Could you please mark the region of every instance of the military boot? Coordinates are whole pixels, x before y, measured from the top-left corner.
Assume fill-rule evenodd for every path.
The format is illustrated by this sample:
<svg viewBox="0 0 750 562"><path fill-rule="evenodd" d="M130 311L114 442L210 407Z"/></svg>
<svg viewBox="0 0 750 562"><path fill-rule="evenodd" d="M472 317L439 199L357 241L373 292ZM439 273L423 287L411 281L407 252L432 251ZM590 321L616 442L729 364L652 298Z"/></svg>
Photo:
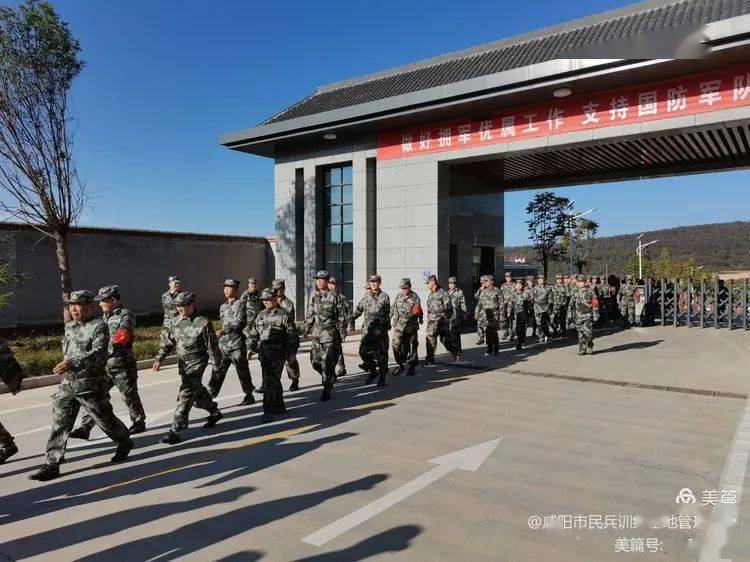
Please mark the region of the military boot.
<svg viewBox="0 0 750 562"><path fill-rule="evenodd" d="M177 433L170 429L165 435L160 438L160 442L166 444L176 444L181 442L181 439L178 433Z"/></svg>
<svg viewBox="0 0 750 562"><path fill-rule="evenodd" d="M131 435L139 434L145 432L146 428L146 426L144 421L139 421L141 422L136 422L132 424L128 430L128 433Z"/></svg>
<svg viewBox="0 0 750 562"><path fill-rule="evenodd" d="M377 383L377 387L381 388L386 386L386 373L385 371L381 371L379 375Z"/></svg>
<svg viewBox="0 0 750 562"><path fill-rule="evenodd" d="M60 473L59 466L56 464L49 463L44 465L37 471L29 475L29 479L34 480L40 481L42 482L52 480L59 477Z"/></svg>
<svg viewBox="0 0 750 562"><path fill-rule="evenodd" d="M90 435L90 430L83 427L78 427L72 431L69 435L70 438L85 440L88 440Z"/></svg>
<svg viewBox="0 0 750 562"><path fill-rule="evenodd" d="M215 426L223 417L223 415L219 409L212 411L206 419L205 424L204 422L203 428L211 428Z"/></svg>
<svg viewBox="0 0 750 562"><path fill-rule="evenodd" d="M251 393L246 394L243 400L239 405L242 406L248 406L256 403L254 396L253 396L251 391Z"/></svg>
<svg viewBox="0 0 750 562"><path fill-rule="evenodd" d="M375 381L375 380L378 376L377 371L373 369L374 370L371 370L367 377L366 382L366 384L370 384Z"/></svg>
<svg viewBox="0 0 750 562"><path fill-rule="evenodd" d="M18 448L14 443L9 446L2 449L0 449L0 464L4 464L9 458L18 453Z"/></svg>
<svg viewBox="0 0 750 562"><path fill-rule="evenodd" d="M288 391L292 392L295 391L299 390L299 379L294 379L290 385Z"/></svg>
<svg viewBox="0 0 750 562"><path fill-rule="evenodd" d="M127 459L128 456L134 445L132 440L128 438L127 440L119 444L114 455L110 461L114 463L121 462Z"/></svg>
<svg viewBox="0 0 750 562"><path fill-rule="evenodd" d="M411 376L415 375L416 366L414 365L410 365L407 371L407 376Z"/></svg>
<svg viewBox="0 0 750 562"><path fill-rule="evenodd" d="M330 400L331 396L331 392L329 388L324 388L321 395L320 401L326 401Z"/></svg>
<svg viewBox="0 0 750 562"><path fill-rule="evenodd" d="M404 366L401 364L400 364L394 368L392 372L393 377L394 376L398 376L402 374L404 370Z"/></svg>
<svg viewBox="0 0 750 562"><path fill-rule="evenodd" d="M270 423L274 421L274 415L269 412L265 412L261 415L260 419L260 423L263 424Z"/></svg>

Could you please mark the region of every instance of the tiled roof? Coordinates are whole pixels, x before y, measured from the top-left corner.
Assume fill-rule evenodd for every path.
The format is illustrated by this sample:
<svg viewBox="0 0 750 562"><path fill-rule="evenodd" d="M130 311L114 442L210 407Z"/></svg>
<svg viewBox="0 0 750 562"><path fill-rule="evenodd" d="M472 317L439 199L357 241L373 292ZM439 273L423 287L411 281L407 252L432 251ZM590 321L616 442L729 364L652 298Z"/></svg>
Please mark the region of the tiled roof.
<svg viewBox="0 0 750 562"><path fill-rule="evenodd" d="M518 41L505 43L501 46L416 68L372 78L365 77L360 81L317 92L261 123L265 125L382 99L492 74L529 65L561 58L566 51L600 44L615 40L631 38L641 34L686 25L699 25L750 13L750 0L682 0L671 4L635 11L618 17L608 18L575 28Z"/></svg>

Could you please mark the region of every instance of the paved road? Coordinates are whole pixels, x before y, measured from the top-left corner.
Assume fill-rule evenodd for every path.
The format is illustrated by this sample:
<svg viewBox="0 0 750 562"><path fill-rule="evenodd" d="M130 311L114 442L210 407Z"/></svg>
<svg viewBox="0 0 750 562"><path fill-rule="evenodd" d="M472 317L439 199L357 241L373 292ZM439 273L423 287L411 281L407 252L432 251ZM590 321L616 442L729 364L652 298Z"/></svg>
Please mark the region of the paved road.
<svg viewBox="0 0 750 562"><path fill-rule="evenodd" d="M0 469L0 558L72 560L397 560L546 561L673 560L748 559L749 544L740 522L748 515L742 495L750 438L750 417L745 396L750 392L748 334L651 327L606 335L597 340L597 355L579 359L573 346L533 346L520 355L504 347L499 357L483 358L475 348L466 353L467 364L421 368L417 377L390 378L387 389L364 386L360 373L341 378L331 403L318 403L319 385L306 357L301 355L303 389L287 396L288 416L270 425L258 425L259 407L236 407L242 393L232 372L220 398L226 417L214 430L202 430L198 411L183 443L170 447L157 442L170 420L178 383L174 366L158 374L141 372L141 386L151 431L138 437L129 463L111 466L112 444L98 432L87 442L72 441L61 479L40 486L25 477L39 463L48 432L52 387L0 396L1 421L16 435L22 453ZM467 467L476 456L439 458L472 446L487 443L474 467ZM728 490L716 508L703 504L703 490ZM691 488L697 503L675 504L680 489ZM351 341L345 348L350 369L356 371L356 345ZM529 518L550 516L547 529L530 529ZM664 527L683 525L684 529L651 529L657 522ZM463 342L470 348L476 337L467 334ZM615 552L641 546L646 552ZM122 402L114 397L115 410L123 412ZM656 541L658 552L647 552Z"/></svg>

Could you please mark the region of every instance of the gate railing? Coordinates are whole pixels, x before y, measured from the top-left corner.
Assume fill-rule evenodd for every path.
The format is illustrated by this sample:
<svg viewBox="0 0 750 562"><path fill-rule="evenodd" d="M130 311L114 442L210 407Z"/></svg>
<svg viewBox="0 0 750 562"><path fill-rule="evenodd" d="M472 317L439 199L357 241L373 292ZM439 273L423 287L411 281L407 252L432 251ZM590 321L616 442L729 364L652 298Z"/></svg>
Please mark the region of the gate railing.
<svg viewBox="0 0 750 562"><path fill-rule="evenodd" d="M717 280L712 283L703 282L696 284L690 281L664 280L659 281L647 280L645 288L647 308L644 313L651 316L663 326L671 325L675 327L683 326L687 327L739 329L748 330L750 312L748 309L750 302L749 283L747 279L722 281Z"/></svg>

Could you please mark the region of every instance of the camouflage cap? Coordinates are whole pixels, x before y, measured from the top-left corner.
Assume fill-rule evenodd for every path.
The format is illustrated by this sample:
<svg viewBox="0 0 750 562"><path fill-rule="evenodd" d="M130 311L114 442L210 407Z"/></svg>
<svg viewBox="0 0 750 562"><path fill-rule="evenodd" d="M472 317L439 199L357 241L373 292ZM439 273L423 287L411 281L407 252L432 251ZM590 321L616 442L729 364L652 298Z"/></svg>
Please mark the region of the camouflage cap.
<svg viewBox="0 0 750 562"><path fill-rule="evenodd" d="M523 278L519 278L515 279L515 284L523 284L525 283Z"/></svg>
<svg viewBox="0 0 750 562"><path fill-rule="evenodd" d="M272 282L272 286L270 287L274 290L277 290L283 288L285 288L285 280L283 279L274 279Z"/></svg>
<svg viewBox="0 0 750 562"><path fill-rule="evenodd" d="M169 283L176 282L181 282L181 280L179 276L173 275L174 276L169 276L168 281Z"/></svg>
<svg viewBox="0 0 750 562"><path fill-rule="evenodd" d="M534 278L534 276L532 275L528 275L524 278L527 280L533 280Z"/></svg>
<svg viewBox="0 0 750 562"><path fill-rule="evenodd" d="M563 276L561 274L557 274L555 278L558 279L563 279Z"/></svg>
<svg viewBox="0 0 750 562"><path fill-rule="evenodd" d="M456 284L457 282L457 278L452 276L448 278L448 283L451 284Z"/></svg>
<svg viewBox="0 0 750 562"><path fill-rule="evenodd" d="M230 278L228 278L224 281L223 286L226 287L232 287L237 288L240 286L240 282L238 280Z"/></svg>
<svg viewBox="0 0 750 562"><path fill-rule="evenodd" d="M505 271L504 276L507 277L512 277L512 272L510 271Z"/></svg>
<svg viewBox="0 0 750 562"><path fill-rule="evenodd" d="M399 285L401 289L406 288L410 288L411 286L411 282L410 278L402 278Z"/></svg>
<svg viewBox="0 0 750 562"><path fill-rule="evenodd" d="M326 279L326 280L330 278L330 275L328 271L324 270L320 270L315 274L314 279Z"/></svg>
<svg viewBox="0 0 750 562"><path fill-rule="evenodd" d="M260 297L260 300L270 300L272 299L276 296L274 290L270 288L264 288L261 293Z"/></svg>
<svg viewBox="0 0 750 562"><path fill-rule="evenodd" d="M112 285L110 286L104 286L99 289L98 294L93 299L99 301L107 299L120 299L119 286L117 285Z"/></svg>
<svg viewBox="0 0 750 562"><path fill-rule="evenodd" d="M94 296L92 292L87 290L77 290L71 292L66 304L90 304L94 301Z"/></svg>
<svg viewBox="0 0 750 562"><path fill-rule="evenodd" d="M626 275L626 280L632 280L632 276L630 275Z"/></svg>
<svg viewBox="0 0 750 562"><path fill-rule="evenodd" d="M579 274L575 276L576 281L586 281L586 279L585 275L581 274Z"/></svg>
<svg viewBox="0 0 750 562"><path fill-rule="evenodd" d="M488 276L486 275L481 275L479 279L481 281L479 282L484 282L488 280Z"/></svg>
<svg viewBox="0 0 750 562"><path fill-rule="evenodd" d="M371 275L369 278L369 282L378 282L378 283L382 282L381 276L379 275ZM369 289L369 284L368 287Z"/></svg>
<svg viewBox="0 0 750 562"><path fill-rule="evenodd" d="M428 276L425 282L425 284L427 284L431 281L435 281L437 283L438 281L437 276L433 274L432 274Z"/></svg>
<svg viewBox="0 0 750 562"><path fill-rule="evenodd" d="M256 283L257 285L257 279L253 277L249 277L248 279L248 283Z"/></svg>
<svg viewBox="0 0 750 562"><path fill-rule="evenodd" d="M538 276L537 274L537 279L542 279L542 278L546 279L546 276L543 274L539 274Z"/></svg>
<svg viewBox="0 0 750 562"><path fill-rule="evenodd" d="M339 283L335 276L331 276L328 280L329 284L331 284L338 285Z"/></svg>
<svg viewBox="0 0 750 562"><path fill-rule="evenodd" d="M195 301L195 294L191 292L181 292L175 297L174 302L175 306L180 307L184 307L194 303Z"/></svg>

